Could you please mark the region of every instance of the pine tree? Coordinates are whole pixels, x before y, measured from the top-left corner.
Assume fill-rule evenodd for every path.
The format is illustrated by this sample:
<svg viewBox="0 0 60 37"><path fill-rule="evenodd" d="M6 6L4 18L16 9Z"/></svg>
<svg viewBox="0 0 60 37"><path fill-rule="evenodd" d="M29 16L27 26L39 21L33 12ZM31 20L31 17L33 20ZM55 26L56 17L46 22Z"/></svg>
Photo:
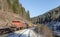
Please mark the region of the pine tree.
<svg viewBox="0 0 60 37"><path fill-rule="evenodd" d="M27 12L27 18L29 22L30 20L30 15L28 10Z"/></svg>

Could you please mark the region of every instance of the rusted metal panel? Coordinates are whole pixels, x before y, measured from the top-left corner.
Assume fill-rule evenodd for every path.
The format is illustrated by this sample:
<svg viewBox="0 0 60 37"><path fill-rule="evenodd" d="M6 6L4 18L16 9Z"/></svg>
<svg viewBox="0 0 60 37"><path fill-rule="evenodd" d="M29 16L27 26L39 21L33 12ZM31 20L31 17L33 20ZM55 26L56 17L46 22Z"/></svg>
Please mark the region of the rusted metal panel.
<svg viewBox="0 0 60 37"><path fill-rule="evenodd" d="M24 23L20 21L12 21L12 25L18 27L23 27L24 25Z"/></svg>

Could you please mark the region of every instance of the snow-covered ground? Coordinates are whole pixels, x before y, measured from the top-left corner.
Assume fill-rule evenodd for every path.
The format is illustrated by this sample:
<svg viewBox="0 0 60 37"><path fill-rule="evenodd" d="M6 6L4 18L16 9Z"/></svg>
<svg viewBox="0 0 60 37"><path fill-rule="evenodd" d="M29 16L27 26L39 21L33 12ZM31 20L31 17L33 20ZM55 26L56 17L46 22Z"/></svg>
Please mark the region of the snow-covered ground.
<svg viewBox="0 0 60 37"><path fill-rule="evenodd" d="M32 28L30 29L26 29L14 32L15 33L11 33L6 37L41 37L43 36L39 35L32 30Z"/></svg>
<svg viewBox="0 0 60 37"><path fill-rule="evenodd" d="M46 24L49 28L53 30L54 34L60 36L60 22L58 21L53 21L51 22L50 22Z"/></svg>

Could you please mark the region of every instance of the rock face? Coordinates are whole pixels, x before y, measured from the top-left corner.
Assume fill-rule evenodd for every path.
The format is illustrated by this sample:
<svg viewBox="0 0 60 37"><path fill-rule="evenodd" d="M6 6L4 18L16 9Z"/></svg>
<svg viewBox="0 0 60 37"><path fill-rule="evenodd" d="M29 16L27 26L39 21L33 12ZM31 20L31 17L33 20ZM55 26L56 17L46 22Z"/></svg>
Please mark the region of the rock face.
<svg viewBox="0 0 60 37"><path fill-rule="evenodd" d="M24 20L22 19L31 20L29 18L31 17L27 15L29 15L28 12L27 13L24 7L22 7L22 5L17 1L19 0L0 0L0 29L2 26L3 28L5 24L6 25L8 23L10 25L12 21L17 20ZM2 22L3 22L3 23L2 24Z"/></svg>
<svg viewBox="0 0 60 37"><path fill-rule="evenodd" d="M31 18L32 23L35 24L44 24L48 27L53 30L54 34L59 36L60 35L59 31L60 33L60 23L59 25L60 21L60 6L58 6L58 7L51 10L42 15L35 17Z"/></svg>

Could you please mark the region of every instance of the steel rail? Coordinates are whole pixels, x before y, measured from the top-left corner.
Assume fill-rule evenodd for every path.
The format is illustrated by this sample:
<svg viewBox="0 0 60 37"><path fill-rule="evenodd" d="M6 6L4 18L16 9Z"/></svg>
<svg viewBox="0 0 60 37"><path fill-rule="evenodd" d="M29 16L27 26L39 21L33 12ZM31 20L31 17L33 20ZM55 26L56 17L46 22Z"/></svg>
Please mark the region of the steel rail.
<svg viewBox="0 0 60 37"><path fill-rule="evenodd" d="M20 37L24 34L23 33L27 31L26 29L25 31L21 33L18 37Z"/></svg>

